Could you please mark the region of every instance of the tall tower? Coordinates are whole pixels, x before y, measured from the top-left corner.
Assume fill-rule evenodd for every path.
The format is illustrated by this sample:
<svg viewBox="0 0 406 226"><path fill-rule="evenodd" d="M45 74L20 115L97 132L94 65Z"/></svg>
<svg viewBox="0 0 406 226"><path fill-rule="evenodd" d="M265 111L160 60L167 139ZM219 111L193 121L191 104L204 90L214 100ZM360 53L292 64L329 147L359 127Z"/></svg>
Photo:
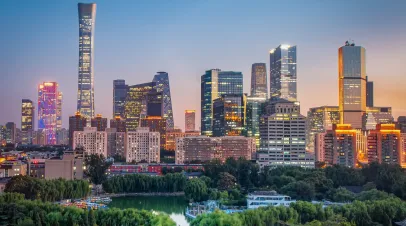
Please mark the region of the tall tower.
<svg viewBox="0 0 406 226"><path fill-rule="evenodd" d="M185 132L195 131L195 110L185 110Z"/></svg>
<svg viewBox="0 0 406 226"><path fill-rule="evenodd" d="M166 72L157 72L152 81L156 83L156 87L154 87L157 92L162 92L163 98L163 117L166 121L167 124L166 127L168 130L172 130L174 127L174 121L173 116L172 105L170 89L168 73Z"/></svg>
<svg viewBox="0 0 406 226"><path fill-rule="evenodd" d="M284 99L291 101L297 101L297 66L296 68L297 60L296 51L296 46L285 45L283 44L270 51L270 97L276 97Z"/></svg>
<svg viewBox="0 0 406 226"><path fill-rule="evenodd" d="M45 144L54 145L56 144L57 115L58 101L58 84L55 82L45 82L38 86L38 129L44 131L45 135L45 140L46 138Z"/></svg>
<svg viewBox="0 0 406 226"><path fill-rule="evenodd" d="M373 81L368 81L368 76L366 76L366 106L369 107L373 107L374 105L374 96Z"/></svg>
<svg viewBox="0 0 406 226"><path fill-rule="evenodd" d="M35 109L32 101L28 99L22 99L21 118L21 129L23 137L22 138L22 143L25 144L31 144L32 142L32 134L31 134L34 129L34 121Z"/></svg>
<svg viewBox="0 0 406 226"><path fill-rule="evenodd" d="M87 4L83 3L78 3L79 21L79 63L78 86L77 111L90 122L90 119L95 116L94 95L94 69L93 65L94 59L94 34L96 14L96 4L94 3Z"/></svg>
<svg viewBox="0 0 406 226"><path fill-rule="evenodd" d="M58 92L57 105L57 129L61 129L62 127L62 104L63 96L62 92Z"/></svg>
<svg viewBox="0 0 406 226"><path fill-rule="evenodd" d="M339 54L338 64L339 80L339 102L340 120L341 124L351 124L353 129L361 129L363 124L363 117L366 111L366 71L365 52L365 48L361 47L347 41L344 46L340 47L338 52Z"/></svg>
<svg viewBox="0 0 406 226"><path fill-rule="evenodd" d="M125 101L127 93L127 89L128 89L127 85L125 84L125 80L120 80L122 79L118 80L114 80L113 83L113 118L115 118L117 116L122 117L120 118L124 119Z"/></svg>
<svg viewBox="0 0 406 226"><path fill-rule="evenodd" d="M264 63L254 63L253 65L252 63L251 82L251 96L267 98L268 94L267 83L267 79L266 64Z"/></svg>

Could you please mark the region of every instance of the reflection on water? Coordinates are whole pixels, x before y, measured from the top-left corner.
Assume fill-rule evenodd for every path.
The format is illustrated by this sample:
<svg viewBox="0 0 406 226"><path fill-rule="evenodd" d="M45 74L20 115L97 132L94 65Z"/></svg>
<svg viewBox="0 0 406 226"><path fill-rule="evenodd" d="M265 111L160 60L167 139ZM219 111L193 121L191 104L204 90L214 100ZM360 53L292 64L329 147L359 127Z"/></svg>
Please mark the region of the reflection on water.
<svg viewBox="0 0 406 226"><path fill-rule="evenodd" d="M167 196L169 197L163 196L136 196L132 197L116 197L112 198L112 202L107 206L114 207L122 209L131 208L148 210L152 210L166 213L175 221L178 226L187 226L189 225L184 214L187 204L183 196Z"/></svg>

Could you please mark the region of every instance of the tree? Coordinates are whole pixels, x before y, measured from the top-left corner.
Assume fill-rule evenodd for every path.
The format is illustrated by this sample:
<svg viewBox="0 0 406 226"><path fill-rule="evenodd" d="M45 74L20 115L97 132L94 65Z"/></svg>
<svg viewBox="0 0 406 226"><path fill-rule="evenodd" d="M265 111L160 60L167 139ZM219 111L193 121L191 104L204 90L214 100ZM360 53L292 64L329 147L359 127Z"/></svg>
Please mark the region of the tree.
<svg viewBox="0 0 406 226"><path fill-rule="evenodd" d="M210 177L204 176L202 176L198 179L200 179L205 182L205 183L208 188L212 186L212 181Z"/></svg>
<svg viewBox="0 0 406 226"><path fill-rule="evenodd" d="M197 202L204 201L208 199L208 190L206 185L202 180L198 179L191 179L187 181L185 188L185 196L187 200L192 200Z"/></svg>
<svg viewBox="0 0 406 226"><path fill-rule="evenodd" d="M236 186L236 178L230 174L225 172L223 172L219 174L219 179L217 184L218 188L218 189L223 190L228 190Z"/></svg>
<svg viewBox="0 0 406 226"><path fill-rule="evenodd" d="M218 225L225 226L241 226L243 225L241 221L236 214L227 214L222 211L216 210L214 212L208 215L206 214L200 215L190 223L191 226L214 226Z"/></svg>
<svg viewBox="0 0 406 226"><path fill-rule="evenodd" d="M355 197L354 193L350 191L345 188L341 187L339 187L334 193L332 199L336 202L350 202L354 200L355 198Z"/></svg>
<svg viewBox="0 0 406 226"><path fill-rule="evenodd" d="M101 154L100 155L96 154L90 154L92 155L87 155L85 159L86 168L85 173L88 177L90 177L91 182L97 185L102 184L107 178L106 172L108 168L112 165L112 162L108 162L105 157Z"/></svg>
<svg viewBox="0 0 406 226"><path fill-rule="evenodd" d="M287 185L282 187L281 190L282 194L284 194L290 196L294 199L305 200L309 201L313 200L315 196L315 192L314 185L312 184L301 181L297 181L299 182L294 182L290 183Z"/></svg>

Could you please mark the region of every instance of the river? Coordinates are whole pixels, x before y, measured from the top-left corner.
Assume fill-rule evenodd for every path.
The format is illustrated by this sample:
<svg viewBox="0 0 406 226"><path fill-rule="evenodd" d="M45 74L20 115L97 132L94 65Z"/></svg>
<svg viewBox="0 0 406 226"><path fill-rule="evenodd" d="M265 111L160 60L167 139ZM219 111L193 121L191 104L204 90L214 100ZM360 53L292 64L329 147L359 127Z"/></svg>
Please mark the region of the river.
<svg viewBox="0 0 406 226"><path fill-rule="evenodd" d="M122 209L131 208L149 210L147 211L155 210L153 211L163 212L167 214L176 222L177 226L189 226L189 225L184 214L187 204L183 196L129 196L125 197L113 197L111 203L107 206L114 207Z"/></svg>

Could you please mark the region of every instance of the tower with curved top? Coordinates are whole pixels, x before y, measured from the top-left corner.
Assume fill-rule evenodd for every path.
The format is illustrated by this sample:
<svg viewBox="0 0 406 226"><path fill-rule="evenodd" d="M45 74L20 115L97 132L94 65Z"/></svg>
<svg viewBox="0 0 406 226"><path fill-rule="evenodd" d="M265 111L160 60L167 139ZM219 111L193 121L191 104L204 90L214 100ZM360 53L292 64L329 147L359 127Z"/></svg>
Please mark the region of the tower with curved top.
<svg viewBox="0 0 406 226"><path fill-rule="evenodd" d="M163 99L162 104L163 102L163 116L166 120L166 129L171 131L174 127L174 123L172 107L171 94L170 92L169 77L167 72L156 72L158 73L154 76L153 81L156 84L155 89L158 92L162 92Z"/></svg>

